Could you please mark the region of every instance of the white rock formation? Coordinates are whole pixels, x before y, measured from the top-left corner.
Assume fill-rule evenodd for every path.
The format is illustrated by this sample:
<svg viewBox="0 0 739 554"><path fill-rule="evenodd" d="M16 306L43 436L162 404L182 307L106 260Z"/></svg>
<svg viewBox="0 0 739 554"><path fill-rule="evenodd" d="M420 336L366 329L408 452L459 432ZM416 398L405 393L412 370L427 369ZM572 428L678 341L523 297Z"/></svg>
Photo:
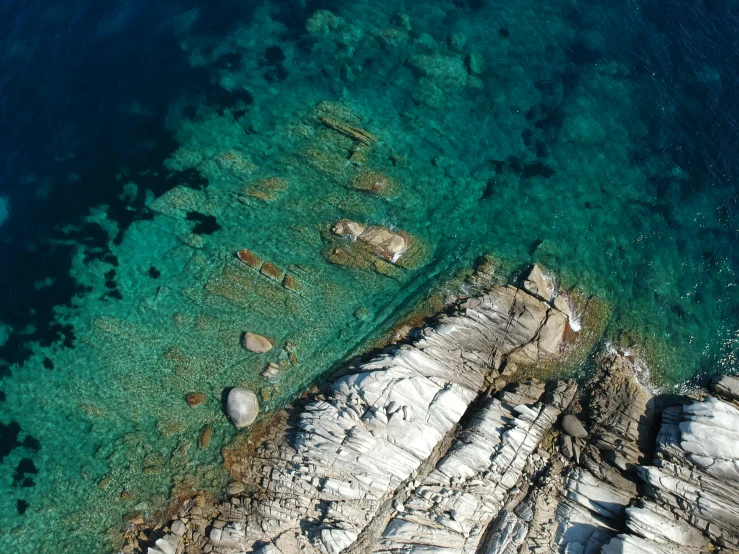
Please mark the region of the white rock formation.
<svg viewBox="0 0 739 554"><path fill-rule="evenodd" d="M241 428L249 426L256 420L259 411L258 400L254 392L246 389L234 388L228 393L227 404L227 412L229 417L237 428Z"/></svg>
<svg viewBox="0 0 739 554"><path fill-rule="evenodd" d="M576 386L562 383L550 392L550 403L538 402L544 391L543 387L530 386L523 390L523 395L504 393L488 402L476 413L471 422L436 467L413 492L404 503L404 509L391 520L384 532L377 551L403 552L420 545L427 549L453 548L458 552L474 553L488 524L498 515L511 490L520 479L530 455L538 446L543 436L554 424L562 407L568 405L575 391Z"/></svg>
<svg viewBox="0 0 739 554"><path fill-rule="evenodd" d="M273 430L273 440L263 443L250 460L251 486L262 490L223 504L210 524L197 514L171 525L172 533L156 539L148 554L182 554L187 543L188 552L283 554L502 554L535 553L590 554L699 554L715 547L739 549L739 414L733 378L717 379L715 387L726 399L651 398L633 376L633 361L624 354L607 355L580 400L587 436L571 427L566 449L555 452L553 430L562 411L569 408L576 386L566 381L542 385L532 380L505 389L492 398L484 392L489 370L503 363L536 363L549 360L559 352L567 312L515 287L496 287L482 297L468 300L456 313L423 330L414 344L396 347L362 365L347 369L326 394L315 396ZM661 410L661 425L654 450L654 409Z"/></svg>

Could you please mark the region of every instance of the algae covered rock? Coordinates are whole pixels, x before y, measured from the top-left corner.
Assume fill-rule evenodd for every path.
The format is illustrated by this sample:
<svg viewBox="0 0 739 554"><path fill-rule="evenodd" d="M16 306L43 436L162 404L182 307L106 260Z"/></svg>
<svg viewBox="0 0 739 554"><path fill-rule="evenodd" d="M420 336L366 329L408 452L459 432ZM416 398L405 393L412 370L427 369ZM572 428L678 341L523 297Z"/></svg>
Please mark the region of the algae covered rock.
<svg viewBox="0 0 739 554"><path fill-rule="evenodd" d="M249 390L240 388L234 388L229 392L227 400L227 414L237 428L243 428L249 426L256 420L259 410L258 401L255 393Z"/></svg>
<svg viewBox="0 0 739 554"><path fill-rule="evenodd" d="M191 393L186 396L186 401L189 406L192 407L205 403L207 399L206 395L202 393Z"/></svg>

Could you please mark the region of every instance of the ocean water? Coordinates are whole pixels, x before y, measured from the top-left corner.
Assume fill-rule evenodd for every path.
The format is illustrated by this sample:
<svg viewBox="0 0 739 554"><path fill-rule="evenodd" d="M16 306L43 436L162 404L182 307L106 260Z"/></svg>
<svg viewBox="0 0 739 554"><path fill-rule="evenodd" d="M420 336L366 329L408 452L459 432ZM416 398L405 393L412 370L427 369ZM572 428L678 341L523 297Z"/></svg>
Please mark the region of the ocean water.
<svg viewBox="0 0 739 554"><path fill-rule="evenodd" d="M255 389L267 411L277 407L390 329L435 287L464 293L463 285L447 282L483 254L491 255L502 278L514 279L535 261L556 273L559 287L601 300L610 315L603 341L638 348L654 379L665 388L699 384L716 372L736 373L738 320L737 97L736 4L732 2L604 2L501 0L342 2L163 2L135 0L113 4L37 0L0 6L0 119L2 123L0 189L0 543L8 552L114 552L127 513L151 518L166 507L172 492L201 487L218 494L228 480L221 451L236 435L220 409L223 390L236 385ZM404 231L412 246L396 265L357 253L357 244L331 235L330 227L341 218ZM245 330L273 338L276 348L265 354L248 354L239 344ZM260 273L234 257L245 248L277 269ZM207 403L190 408L184 398L194 392L206 394ZM260 375L269 361L281 367L275 378ZM206 426L213 435L206 448L199 444Z"/></svg>

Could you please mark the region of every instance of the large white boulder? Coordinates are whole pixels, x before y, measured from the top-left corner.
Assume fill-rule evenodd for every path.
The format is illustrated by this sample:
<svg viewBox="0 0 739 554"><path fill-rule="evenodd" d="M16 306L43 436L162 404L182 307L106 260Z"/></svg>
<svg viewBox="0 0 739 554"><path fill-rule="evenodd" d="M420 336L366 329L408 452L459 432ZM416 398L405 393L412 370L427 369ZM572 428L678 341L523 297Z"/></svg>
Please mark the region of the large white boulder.
<svg viewBox="0 0 739 554"><path fill-rule="evenodd" d="M227 412L229 417L237 428L241 428L249 426L256 420L259 410L258 400L254 392L246 389L238 388L234 388L229 393L227 400Z"/></svg>

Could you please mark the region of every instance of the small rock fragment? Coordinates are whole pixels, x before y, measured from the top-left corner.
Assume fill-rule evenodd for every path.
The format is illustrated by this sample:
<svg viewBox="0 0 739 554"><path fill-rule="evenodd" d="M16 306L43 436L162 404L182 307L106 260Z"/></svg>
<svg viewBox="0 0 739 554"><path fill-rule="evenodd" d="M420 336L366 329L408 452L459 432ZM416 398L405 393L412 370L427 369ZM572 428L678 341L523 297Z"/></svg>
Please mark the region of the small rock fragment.
<svg viewBox="0 0 739 554"><path fill-rule="evenodd" d="M253 252L247 249L243 249L238 251L236 255L238 259L242 261L248 265L255 268L259 268L263 265L263 260L257 255Z"/></svg>
<svg viewBox="0 0 739 554"><path fill-rule="evenodd" d="M231 495L236 495L244 491L245 487L243 483L238 482L234 482L228 485L228 494Z"/></svg>
<svg viewBox="0 0 739 554"><path fill-rule="evenodd" d="M280 268L270 262L265 262L261 268L261 273L264 275L277 281L282 281L284 275L284 271Z"/></svg>
<svg viewBox="0 0 739 554"><path fill-rule="evenodd" d="M261 373L261 376L270 380L274 380L278 377L280 369L279 365L273 362L270 362Z"/></svg>
<svg viewBox="0 0 739 554"><path fill-rule="evenodd" d="M171 528L172 533L178 536L183 536L187 531L185 523L178 519L172 523Z"/></svg>
<svg viewBox="0 0 739 554"><path fill-rule="evenodd" d="M564 457L572 459L574 455L574 451L571 437L564 435L560 435L560 442L561 452Z"/></svg>
<svg viewBox="0 0 739 554"><path fill-rule="evenodd" d="M212 432L212 428L210 425L206 425L202 430L201 434L199 438L199 448L202 450L208 447L211 440Z"/></svg>

